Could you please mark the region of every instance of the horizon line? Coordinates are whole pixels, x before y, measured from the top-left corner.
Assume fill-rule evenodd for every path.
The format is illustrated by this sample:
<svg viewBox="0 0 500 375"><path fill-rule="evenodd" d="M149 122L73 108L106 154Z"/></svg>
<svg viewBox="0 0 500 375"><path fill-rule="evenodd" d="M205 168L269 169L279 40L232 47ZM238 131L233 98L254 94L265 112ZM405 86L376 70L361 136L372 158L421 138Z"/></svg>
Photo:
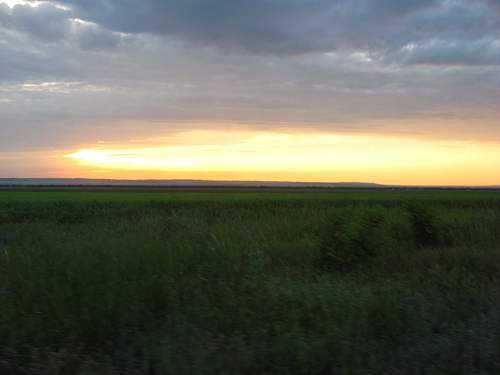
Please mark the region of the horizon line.
<svg viewBox="0 0 500 375"><path fill-rule="evenodd" d="M433 184L421 184L416 185L410 184L383 184L375 182L353 181L332 181L328 182L296 181L283 180L279 181L259 180L233 180L177 179L124 179L102 178L68 177L61 178L55 177L0 177L0 186L58 186L62 187L67 186L104 186L125 187L130 185L119 183L133 183L137 187L146 187L150 186L159 187L202 187L207 185L223 187L227 184L231 185L238 184L238 187L271 187L274 185L281 185L280 187L299 185L302 187L337 187L370 188L374 189L379 188L447 188L500 189L500 184L480 185L475 185ZM29 183L30 181L35 182L43 182L41 181L53 182L58 181L62 183L54 184L43 184ZM65 184L62 182L70 182L79 181L85 183L80 185L76 184ZM18 184L6 184L6 182L25 182ZM106 182L114 183L106 186ZM168 185L168 183L175 183L175 185ZM190 184L192 185L182 185L182 183ZM266 186L257 184L265 184Z"/></svg>

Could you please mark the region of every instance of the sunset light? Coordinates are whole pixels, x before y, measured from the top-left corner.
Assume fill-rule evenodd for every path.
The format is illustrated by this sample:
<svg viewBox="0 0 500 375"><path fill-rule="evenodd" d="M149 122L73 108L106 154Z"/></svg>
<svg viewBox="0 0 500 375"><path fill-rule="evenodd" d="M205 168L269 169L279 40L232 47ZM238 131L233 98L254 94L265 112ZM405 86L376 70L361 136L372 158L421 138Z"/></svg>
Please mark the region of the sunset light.
<svg viewBox="0 0 500 375"><path fill-rule="evenodd" d="M486 184L493 184L500 176L495 167L500 161L499 144L456 141L428 141L409 138L360 135L337 135L325 133L285 133L258 131L191 131L175 134L175 143L168 139L149 142L155 144L142 147L103 145L83 149L66 155L80 171L79 175L86 175L90 169L95 172L101 169L105 175L111 171L126 176L127 171L137 178L151 176L151 172L158 172L160 176L183 177L189 172L196 178L211 173L218 178L255 179L261 180L322 181L362 179L367 180L375 179L384 183L401 184L417 184L420 180L430 184L465 184L471 179Z"/></svg>

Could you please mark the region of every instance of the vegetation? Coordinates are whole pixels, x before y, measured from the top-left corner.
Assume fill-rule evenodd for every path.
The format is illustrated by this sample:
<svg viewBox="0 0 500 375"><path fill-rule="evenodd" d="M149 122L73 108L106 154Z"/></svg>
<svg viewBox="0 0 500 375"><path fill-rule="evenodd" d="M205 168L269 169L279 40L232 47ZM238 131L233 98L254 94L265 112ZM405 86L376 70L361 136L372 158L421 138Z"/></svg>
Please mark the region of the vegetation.
<svg viewBox="0 0 500 375"><path fill-rule="evenodd" d="M437 191L349 192L338 193L76 193L67 192L49 193L0 192L0 374L422 374L500 374L500 197L498 192Z"/></svg>

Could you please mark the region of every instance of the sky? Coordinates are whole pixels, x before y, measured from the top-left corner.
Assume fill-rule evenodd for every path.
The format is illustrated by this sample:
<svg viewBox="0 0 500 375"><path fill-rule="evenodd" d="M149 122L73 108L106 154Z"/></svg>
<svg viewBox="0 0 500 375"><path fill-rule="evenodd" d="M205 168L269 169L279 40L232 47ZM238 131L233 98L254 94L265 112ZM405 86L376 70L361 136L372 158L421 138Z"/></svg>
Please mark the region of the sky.
<svg viewBox="0 0 500 375"><path fill-rule="evenodd" d="M0 0L0 177L166 179L200 179L343 182L352 181L415 185L500 185L500 0L72 0L42 1Z"/></svg>

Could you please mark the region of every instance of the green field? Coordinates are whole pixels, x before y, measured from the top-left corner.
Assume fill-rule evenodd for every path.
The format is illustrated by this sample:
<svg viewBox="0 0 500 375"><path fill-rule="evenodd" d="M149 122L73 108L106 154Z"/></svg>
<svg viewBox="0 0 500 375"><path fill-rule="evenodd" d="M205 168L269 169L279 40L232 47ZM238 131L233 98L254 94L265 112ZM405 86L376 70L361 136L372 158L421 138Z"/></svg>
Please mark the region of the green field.
<svg viewBox="0 0 500 375"><path fill-rule="evenodd" d="M221 193L211 192L209 188L204 191L191 192L167 190L163 192L147 191L127 191L133 188L118 192L109 187L109 191L91 191L93 190L75 192L68 188L45 192L29 191L0 191L0 203L46 203L50 202L131 203L142 203L157 202L162 203L185 202L224 202L235 201L240 202L263 201L284 202L329 201L354 202L365 201L390 202L406 200L454 201L468 202L473 201L500 201L500 190L437 190L423 189L419 190L387 189L372 190L368 189L313 189L310 193L296 192L292 189L278 189L262 192L257 192L253 189L236 189Z"/></svg>
<svg viewBox="0 0 500 375"><path fill-rule="evenodd" d="M331 374L500 374L500 191L395 190L358 191L342 190L303 193L291 192L40 192L0 191L0 375L13 374Z"/></svg>

